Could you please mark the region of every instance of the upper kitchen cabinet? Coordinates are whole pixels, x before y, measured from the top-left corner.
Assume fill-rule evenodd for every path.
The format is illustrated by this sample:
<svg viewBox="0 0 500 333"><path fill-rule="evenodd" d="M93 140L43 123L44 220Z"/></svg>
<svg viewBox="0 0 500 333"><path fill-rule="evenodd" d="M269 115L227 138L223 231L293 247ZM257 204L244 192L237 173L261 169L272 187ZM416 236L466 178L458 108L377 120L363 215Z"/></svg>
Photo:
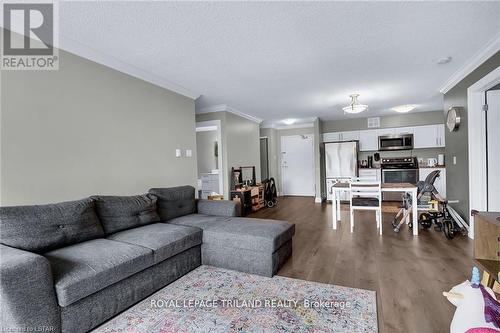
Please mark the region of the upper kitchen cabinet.
<svg viewBox="0 0 500 333"><path fill-rule="evenodd" d="M323 136L323 142L334 142L341 141L341 139L340 132L332 132L328 133L324 133Z"/></svg>
<svg viewBox="0 0 500 333"><path fill-rule="evenodd" d="M346 141L352 141L359 140L359 131L346 131L342 132L338 132L324 133L323 136L323 142L327 142Z"/></svg>
<svg viewBox="0 0 500 333"><path fill-rule="evenodd" d="M359 140L360 138L360 131L346 131L344 132L340 132L342 141L350 141Z"/></svg>
<svg viewBox="0 0 500 333"><path fill-rule="evenodd" d="M378 130L363 130L359 132L359 150L362 151L374 151L378 150Z"/></svg>
<svg viewBox="0 0 500 333"><path fill-rule="evenodd" d="M426 148L445 147L445 135L444 124L437 124L439 125L418 126L414 127L414 148Z"/></svg>
<svg viewBox="0 0 500 333"><path fill-rule="evenodd" d="M385 136L398 134L397 133L395 128L382 128L377 130L378 136Z"/></svg>

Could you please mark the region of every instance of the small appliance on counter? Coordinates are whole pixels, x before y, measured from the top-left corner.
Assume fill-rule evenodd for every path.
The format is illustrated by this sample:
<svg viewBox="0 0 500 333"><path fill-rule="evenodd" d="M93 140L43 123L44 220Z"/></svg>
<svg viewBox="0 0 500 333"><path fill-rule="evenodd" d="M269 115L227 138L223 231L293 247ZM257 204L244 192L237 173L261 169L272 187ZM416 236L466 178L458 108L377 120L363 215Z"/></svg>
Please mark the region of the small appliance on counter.
<svg viewBox="0 0 500 333"><path fill-rule="evenodd" d="M369 168L373 168L373 158L370 154L370 156L368 156L367 167Z"/></svg>
<svg viewBox="0 0 500 333"><path fill-rule="evenodd" d="M438 159L437 164L440 166L444 166L445 164L445 159L444 154L438 154Z"/></svg>
<svg viewBox="0 0 500 333"><path fill-rule="evenodd" d="M435 167L438 163L436 158L428 158L427 161L427 166L430 167Z"/></svg>

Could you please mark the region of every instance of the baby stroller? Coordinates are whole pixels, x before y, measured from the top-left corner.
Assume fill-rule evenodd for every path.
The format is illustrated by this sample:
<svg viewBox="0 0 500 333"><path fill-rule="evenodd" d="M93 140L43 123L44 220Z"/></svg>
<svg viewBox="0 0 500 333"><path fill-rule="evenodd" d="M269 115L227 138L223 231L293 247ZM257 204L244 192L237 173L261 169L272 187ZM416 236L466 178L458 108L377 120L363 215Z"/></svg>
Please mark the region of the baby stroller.
<svg viewBox="0 0 500 333"><path fill-rule="evenodd" d="M264 197L265 203L267 207L271 208L277 205L277 191L274 178L270 178L269 180L265 180L264 182L265 186L264 193Z"/></svg>
<svg viewBox="0 0 500 333"><path fill-rule="evenodd" d="M454 238L455 234L463 230L453 217L452 209L448 205L448 201L441 196L434 186L435 179L440 176L440 170L435 170L428 175L424 181L419 181L417 184L417 202L425 195L430 196L430 199L435 201L436 203L435 207L428 210L428 211L419 215L419 224L426 229L430 228L435 223L435 229L444 232L446 238L450 239ZM400 228L407 219L412 207L412 196L406 193L403 197L403 206L395 217L392 223L395 232L399 232ZM418 227L409 222L409 228ZM398 223L398 219L402 214L403 216Z"/></svg>

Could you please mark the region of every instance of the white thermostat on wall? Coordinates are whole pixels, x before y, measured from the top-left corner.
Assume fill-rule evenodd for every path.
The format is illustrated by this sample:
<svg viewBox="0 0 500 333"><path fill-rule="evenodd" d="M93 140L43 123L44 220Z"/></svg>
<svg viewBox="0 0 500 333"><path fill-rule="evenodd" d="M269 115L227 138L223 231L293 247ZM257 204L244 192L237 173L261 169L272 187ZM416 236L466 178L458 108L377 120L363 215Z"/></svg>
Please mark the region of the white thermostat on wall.
<svg viewBox="0 0 500 333"><path fill-rule="evenodd" d="M175 152L175 156L178 158L182 156L181 149L176 149Z"/></svg>

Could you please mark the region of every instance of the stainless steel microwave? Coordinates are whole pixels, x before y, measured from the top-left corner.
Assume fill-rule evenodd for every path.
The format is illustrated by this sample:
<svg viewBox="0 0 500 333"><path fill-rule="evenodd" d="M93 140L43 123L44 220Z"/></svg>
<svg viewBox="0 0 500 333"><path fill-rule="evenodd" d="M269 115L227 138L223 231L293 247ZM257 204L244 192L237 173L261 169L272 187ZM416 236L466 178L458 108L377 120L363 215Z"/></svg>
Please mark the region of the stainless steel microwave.
<svg viewBox="0 0 500 333"><path fill-rule="evenodd" d="M396 150L412 150L414 145L413 134L401 134L399 135L395 135L379 136L379 151Z"/></svg>

